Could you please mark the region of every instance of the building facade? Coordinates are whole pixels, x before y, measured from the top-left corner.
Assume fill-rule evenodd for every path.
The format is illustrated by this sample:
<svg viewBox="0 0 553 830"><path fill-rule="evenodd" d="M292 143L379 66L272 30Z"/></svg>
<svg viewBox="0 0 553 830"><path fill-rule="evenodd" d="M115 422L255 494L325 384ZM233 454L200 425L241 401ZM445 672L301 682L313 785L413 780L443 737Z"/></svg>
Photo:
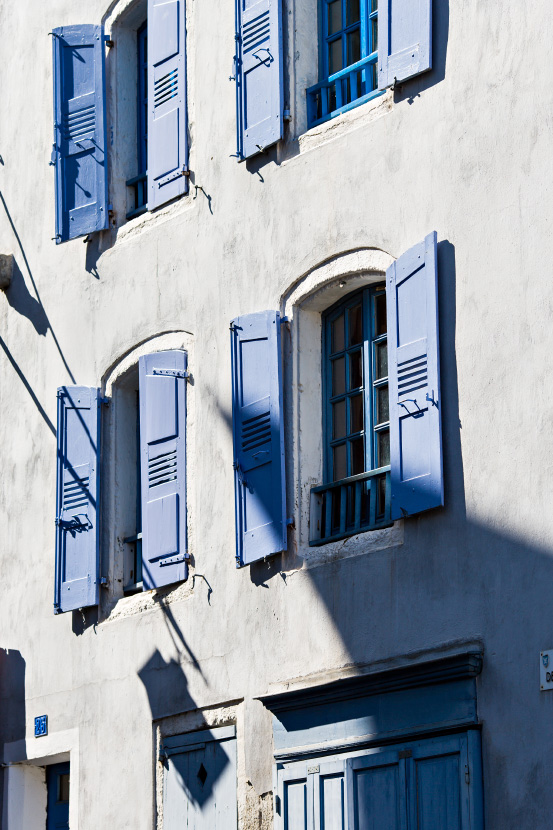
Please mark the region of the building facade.
<svg viewBox="0 0 553 830"><path fill-rule="evenodd" d="M551 278L543 272L551 243L551 89L542 79L549 57L549 18L544 2L508 7L457 0L241 0L235 5L193 0L101 0L0 3L0 561L0 724L2 829L112 828L224 830L385 830L531 830L551 825L550 763L553 651L549 590L552 543L550 446Z"/></svg>

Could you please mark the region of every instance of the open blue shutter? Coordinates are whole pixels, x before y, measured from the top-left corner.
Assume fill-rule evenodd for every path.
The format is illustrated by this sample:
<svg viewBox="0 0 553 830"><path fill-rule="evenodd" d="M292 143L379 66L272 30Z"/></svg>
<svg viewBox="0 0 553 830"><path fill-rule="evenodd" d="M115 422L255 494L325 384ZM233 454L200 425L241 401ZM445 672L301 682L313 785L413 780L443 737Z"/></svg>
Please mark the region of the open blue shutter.
<svg viewBox="0 0 553 830"><path fill-rule="evenodd" d="M175 350L146 355L139 359L139 390L142 526L142 566L144 591L186 579L188 574L186 490L186 382L187 352Z"/></svg>
<svg viewBox="0 0 553 830"><path fill-rule="evenodd" d="M386 281L388 328L390 418L392 519L414 514L443 504L443 485L437 287L437 236L434 231L422 242L405 253L387 270Z"/></svg>
<svg viewBox="0 0 553 830"><path fill-rule="evenodd" d="M96 605L99 600L99 537L98 528L99 506L99 479L100 392L94 388L71 386L58 389L56 534L56 562L54 610L58 613Z"/></svg>
<svg viewBox="0 0 553 830"><path fill-rule="evenodd" d="M237 132L238 158L249 158L282 138L283 97L281 0L236 0L236 42Z"/></svg>
<svg viewBox="0 0 553 830"><path fill-rule="evenodd" d="M475 770L470 762L467 743L468 739L466 734L423 741L412 745L412 759L408 760L412 767L409 779L409 828L427 828L445 830L481 830L481 812L471 809L471 799L474 800L473 791L481 788L481 781L475 780Z"/></svg>
<svg viewBox="0 0 553 830"><path fill-rule="evenodd" d="M419 74L431 68L432 64L432 0L384 0L378 4L378 89L385 89L396 81L402 81Z"/></svg>
<svg viewBox="0 0 553 830"><path fill-rule="evenodd" d="M184 0L148 0L148 209L152 210L188 191L188 154L186 88L186 29Z"/></svg>
<svg viewBox="0 0 553 830"><path fill-rule="evenodd" d="M236 318L231 325L233 376L233 422L237 553L237 566L249 564L286 548L286 531L281 360L280 315L275 311L264 311Z"/></svg>
<svg viewBox="0 0 553 830"><path fill-rule="evenodd" d="M94 25L78 25L59 28L53 31L54 120L55 140L52 159L55 164L56 194L56 244L106 228L109 224L108 210L105 105L105 61L103 27Z"/></svg>

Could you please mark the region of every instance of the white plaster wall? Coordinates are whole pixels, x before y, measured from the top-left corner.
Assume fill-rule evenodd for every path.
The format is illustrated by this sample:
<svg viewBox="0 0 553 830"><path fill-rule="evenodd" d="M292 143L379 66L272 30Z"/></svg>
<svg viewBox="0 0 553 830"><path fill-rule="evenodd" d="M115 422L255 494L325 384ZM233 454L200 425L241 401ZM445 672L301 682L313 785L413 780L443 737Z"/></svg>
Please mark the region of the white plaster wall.
<svg viewBox="0 0 553 830"><path fill-rule="evenodd" d="M262 695L271 686L354 671L359 664L395 665L396 660L471 640L485 646L485 670L479 682L488 829L546 827L553 807L548 768L553 729L550 698L539 692L537 655L552 642L549 588L553 576L551 334L553 299L552 87L546 79L550 58L550 9L544 0L505 5L464 0L435 0L435 71L301 139L305 88L315 77L311 7L287 0L288 87L294 119L280 148L247 165L235 162L234 89L228 78L234 51L233 4L187 2L191 194L177 203L122 225L125 194L115 192L115 228L88 241L54 245L53 167L48 167L52 138L51 28L106 19L115 9L100 1L0 2L0 252L13 252L19 270L9 291L0 295L0 646L20 652L25 680L5 695L25 694L25 723L1 727L33 745L33 716L47 712L52 731L79 730L79 826L152 830L155 798L152 721ZM238 314L285 306L304 275L346 253L374 248L393 259L434 229L438 231L446 508L403 523L403 543L350 557L336 556L319 567L305 567L305 536L292 532L287 554L249 569L235 569L229 321ZM65 383L101 385L112 367L147 340L173 332L193 333L196 460L187 495L195 537L190 581L170 591L119 600L112 587L103 591L99 614L53 616L56 387ZM260 796L270 790L265 755L271 752L270 721L244 709L244 772ZM288 501L300 527L298 475L288 451ZM108 538L101 553L114 573L116 550ZM115 126L119 101L109 100L108 129ZM318 419L301 426L317 445ZM297 440L298 423L286 426L287 448Z"/></svg>
<svg viewBox="0 0 553 830"><path fill-rule="evenodd" d="M4 815L2 826L9 830L44 830L46 823L46 809L47 795L45 773L44 768L27 765L21 765L8 768L4 781Z"/></svg>

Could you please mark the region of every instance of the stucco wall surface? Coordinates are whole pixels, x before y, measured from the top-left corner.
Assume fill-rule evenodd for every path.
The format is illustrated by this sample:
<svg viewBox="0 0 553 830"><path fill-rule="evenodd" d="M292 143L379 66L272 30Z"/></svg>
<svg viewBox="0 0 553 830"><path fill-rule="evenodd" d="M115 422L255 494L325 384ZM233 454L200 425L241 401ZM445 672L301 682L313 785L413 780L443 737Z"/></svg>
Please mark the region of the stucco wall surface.
<svg viewBox="0 0 553 830"><path fill-rule="evenodd" d="M15 761L35 757L33 718L48 712L50 733L78 731L79 780L78 830L101 827L149 830L155 825L155 722L197 709L244 704L242 778L260 797L271 790L272 720L253 698L290 682L309 683L357 665L393 666L400 659L475 642L484 648L484 668L478 683L478 709L483 728L486 830L547 828L553 806L549 762L553 730L553 696L539 691L538 652L553 645L550 590L553 581L552 354L553 89L543 76L551 58L550 4L434 0L434 70L300 140L305 128L304 89L316 80L314 5L285 0L286 89L292 116L282 144L250 163L235 163L234 85L227 81L234 51L234 4L187 0L191 188L188 197L125 224L118 193L113 228L93 237L55 246L53 168L48 166L52 140L51 29L59 25L101 21L114 11L102 2L0 0L0 253L15 255L13 283L0 297L0 646L11 651L16 669L1 681L0 707L15 713L1 728ZM318 266L345 253L375 249L391 261L434 229L438 232L445 507L404 522L383 546L350 540L318 563L301 535L296 460L287 450L288 511L296 520L287 552L250 568L235 568L229 322L235 315L284 306L295 285ZM187 439L191 452L188 486L192 558L189 582L160 593L123 597L111 527L102 536L102 568L111 577L98 613L53 615L56 388L69 382L103 387L126 355L161 335L193 347L193 408ZM286 421L286 448L301 447L297 431L317 433L320 423ZM285 347L289 373L299 336L294 310ZM243 810L245 827L268 827L265 808ZM106 58L110 92L117 99L116 44ZM115 109L107 109L112 148L119 141ZM287 412L297 413L298 387L285 392ZM24 709L13 704L24 693Z"/></svg>

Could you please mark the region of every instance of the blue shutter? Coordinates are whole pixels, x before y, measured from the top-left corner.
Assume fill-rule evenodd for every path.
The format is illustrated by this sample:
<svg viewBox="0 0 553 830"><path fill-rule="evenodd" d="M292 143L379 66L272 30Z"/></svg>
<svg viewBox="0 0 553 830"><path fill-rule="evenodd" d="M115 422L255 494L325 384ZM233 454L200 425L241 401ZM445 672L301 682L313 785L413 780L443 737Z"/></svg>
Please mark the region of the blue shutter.
<svg viewBox="0 0 553 830"><path fill-rule="evenodd" d="M406 763L402 753L396 749L369 751L356 757L347 760L347 784L348 828L374 830L407 830Z"/></svg>
<svg viewBox="0 0 553 830"><path fill-rule="evenodd" d="M468 734L427 740L411 745L412 758L408 763L412 765L408 788L409 812L409 828L449 830L482 830L481 799L476 799L476 793L481 790L481 779L479 764L473 764L468 749ZM480 801L478 805L470 805L476 800Z"/></svg>
<svg viewBox="0 0 553 830"><path fill-rule="evenodd" d="M313 803L314 825L315 830L330 830L347 827L347 811L345 769L346 763L344 759L322 762L308 766L308 777L313 776L312 790L313 794Z"/></svg>
<svg viewBox="0 0 553 830"><path fill-rule="evenodd" d="M281 0L236 0L236 52L235 63L237 91L237 138L239 158L248 158L255 155L265 148L277 142L282 136L283 97Z"/></svg>
<svg viewBox="0 0 553 830"><path fill-rule="evenodd" d="M312 776L308 783L307 764L296 764L288 769L279 769L278 774L278 795L275 801L275 830L311 830L313 819L313 805Z"/></svg>
<svg viewBox="0 0 553 830"><path fill-rule="evenodd" d="M152 210L188 191L188 178L184 174L188 172L187 107L186 92L186 39L185 0L148 0L148 209Z"/></svg>
<svg viewBox="0 0 553 830"><path fill-rule="evenodd" d="M100 394L98 389L73 386L59 388L58 393L56 540L56 561L54 610L58 613L96 605L99 600L99 539L98 526L99 508Z"/></svg>
<svg viewBox="0 0 553 830"><path fill-rule="evenodd" d="M437 237L435 232L402 256L388 269L386 281L388 326L392 513L393 519L414 514L443 504L443 480L437 290L437 260L436 255Z"/></svg>
<svg viewBox="0 0 553 830"><path fill-rule="evenodd" d="M56 244L106 228L109 224L108 212L105 107L105 61L103 27L92 25L80 25L58 28L53 31L54 120L55 140L52 159L55 163L56 195Z"/></svg>
<svg viewBox="0 0 553 830"><path fill-rule="evenodd" d="M186 378L187 356L185 351L167 351L144 356L139 359L140 454L141 462L142 534L142 566L144 591L186 579L188 575L186 490Z"/></svg>
<svg viewBox="0 0 553 830"><path fill-rule="evenodd" d="M432 0L383 0L378 7L378 89L385 89L396 81L402 81L419 74L431 68L432 64Z"/></svg>
<svg viewBox="0 0 553 830"><path fill-rule="evenodd" d="M280 329L280 314L275 311L264 311L236 318L231 325L233 376L233 422L237 555L237 566L249 564L286 548L286 531L283 428Z"/></svg>

